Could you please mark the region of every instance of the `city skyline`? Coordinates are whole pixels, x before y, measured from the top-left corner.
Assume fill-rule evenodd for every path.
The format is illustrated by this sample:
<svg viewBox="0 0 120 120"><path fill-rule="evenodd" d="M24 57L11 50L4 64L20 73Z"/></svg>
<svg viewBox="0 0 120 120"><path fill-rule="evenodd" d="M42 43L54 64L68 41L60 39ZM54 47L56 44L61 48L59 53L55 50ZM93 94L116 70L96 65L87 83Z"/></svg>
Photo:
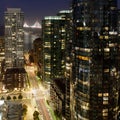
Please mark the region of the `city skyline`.
<svg viewBox="0 0 120 120"><path fill-rule="evenodd" d="M26 1L22 0L10 0L12 1L6 0L1 0L0 9L1 7L0 12L0 17L1 15L0 24L4 23L3 22L3 18L4 10L5 12L7 8L21 8L21 9L25 14L25 21L31 24L32 24L36 21L42 21L42 18L43 20L45 16L50 16L55 15L58 11L62 10L67 9L70 7L71 0L63 0L57 1L53 0L49 1L50 0L41 1L37 1L39 0L35 1L31 0L32 1L24 0Z"/></svg>
<svg viewBox="0 0 120 120"><path fill-rule="evenodd" d="M1 0L0 9L1 7L0 12L0 24L1 24L5 23L3 22L4 20L3 16L4 14L4 10L5 12L7 8L21 8L21 9L25 14L25 22L26 22L31 25L35 23L35 21L37 21L41 22L44 18L46 16L54 16L58 11L63 10L69 9L71 4L72 0L61 0L57 1L53 0L49 1L50 0L40 1L36 1L36 2L32 0L31 1L25 0L27 1L21 0L22 1L18 0L10 0L12 1L6 0ZM120 0L118 0L118 8L120 8ZM29 7L28 5L29 2Z"/></svg>
<svg viewBox="0 0 120 120"><path fill-rule="evenodd" d="M0 8L0 30L4 32L0 37L0 101L6 108L2 108L0 103L0 119L9 119L13 120L17 119L36 120L85 120L120 120L120 63L119 65L120 57L120 0L72 0L56 1L54 0L38 1L18 0L1 0ZM12 107L14 102L18 107ZM36 21L38 22L33 25Z"/></svg>

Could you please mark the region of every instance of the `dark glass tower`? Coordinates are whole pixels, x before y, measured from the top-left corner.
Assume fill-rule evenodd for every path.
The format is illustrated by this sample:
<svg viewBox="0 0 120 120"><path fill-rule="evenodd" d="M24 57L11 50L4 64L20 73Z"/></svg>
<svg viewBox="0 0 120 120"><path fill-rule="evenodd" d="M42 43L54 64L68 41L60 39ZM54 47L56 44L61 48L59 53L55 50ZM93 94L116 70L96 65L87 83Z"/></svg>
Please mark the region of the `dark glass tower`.
<svg viewBox="0 0 120 120"><path fill-rule="evenodd" d="M72 72L74 76L73 78L74 82L74 95L75 99L74 104L74 108L75 112L73 114L75 120L116 120L117 118L118 106L119 84L119 79L120 81L119 74L118 60L119 50L119 44L117 22L118 18L117 17L117 0L73 0L72 7L73 5L73 21L74 37L73 42L74 59L73 68Z"/></svg>
<svg viewBox="0 0 120 120"><path fill-rule="evenodd" d="M64 53L65 49L65 39L66 33L65 35L65 30L64 26L65 22L64 18L63 18L60 16L47 16L49 17L45 17L45 19L43 21L43 44L44 44L43 48L44 56L43 54L44 64L43 62L44 66L44 69L43 74L44 80L49 80L55 78L63 77L64 76L65 62L65 54L64 56L65 52Z"/></svg>
<svg viewBox="0 0 120 120"><path fill-rule="evenodd" d="M62 118L63 120L66 115L67 117L68 120L69 120L70 109L69 107L70 103L69 98L70 100L70 87L69 74L71 73L70 68L71 63L70 62L70 56L71 52L70 50L72 45L71 44L72 39L71 28L72 30L71 21L72 11L70 10L63 10L56 14L56 16L52 16L46 17L43 21L43 28L42 32L43 44L43 76L44 80L50 80L50 95L53 105L54 103L53 110L54 110L58 111L59 115L62 115ZM66 76L66 81L65 79ZM66 73L65 71L66 69Z"/></svg>

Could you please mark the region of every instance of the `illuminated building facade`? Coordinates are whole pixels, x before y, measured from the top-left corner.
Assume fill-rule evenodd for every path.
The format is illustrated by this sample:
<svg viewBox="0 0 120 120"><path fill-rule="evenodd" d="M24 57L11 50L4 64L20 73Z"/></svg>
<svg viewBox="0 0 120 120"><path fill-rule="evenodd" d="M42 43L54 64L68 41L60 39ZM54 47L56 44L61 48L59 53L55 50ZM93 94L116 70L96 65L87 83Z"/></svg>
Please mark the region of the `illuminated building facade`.
<svg viewBox="0 0 120 120"><path fill-rule="evenodd" d="M4 21L5 23L5 74L3 82L4 85L5 83L5 88L11 90L9 89L13 90L17 88L18 89L23 89L25 87L26 75L27 75L24 68L24 56L23 51L24 53L23 34L23 30L24 14L21 10L20 8L8 8L6 12L4 13L5 15Z"/></svg>
<svg viewBox="0 0 120 120"><path fill-rule="evenodd" d="M47 16L49 17L45 17L45 19L43 21L43 28L42 26L43 30L43 62L44 60L43 64L44 68L43 70L44 72L43 74L44 80L49 80L53 78L57 78L62 77L64 76L65 62L65 35L66 37L65 30L65 22L64 18L63 18L60 16Z"/></svg>
<svg viewBox="0 0 120 120"><path fill-rule="evenodd" d="M73 63L72 55L73 57L72 52L72 48L73 42L72 40L73 36L72 17L72 10L69 10L65 11L61 11L57 14L63 16L64 16L66 20L65 26L67 27L65 27L66 31L66 35L65 50L65 119L68 120L72 119L71 114L71 112L72 114L74 110L72 109L73 107L74 98L73 95L73 88L72 84L73 86L72 75L72 61Z"/></svg>
<svg viewBox="0 0 120 120"><path fill-rule="evenodd" d="M5 82L4 80L5 89L9 90L13 90L16 89L21 90L27 87L27 81L28 83L27 79L28 81L27 74L24 68L9 68L11 69L7 69L5 72Z"/></svg>
<svg viewBox="0 0 120 120"><path fill-rule="evenodd" d="M74 57L73 68L72 72L74 76L73 78L74 82L74 108L73 106L74 112L71 114L73 114L74 120L116 120L119 106L118 107L119 85L120 78L119 75L119 47L120 41L118 38L118 31L117 4L117 0L73 0L72 7L73 5L73 27L74 31L73 42L73 47Z"/></svg>
<svg viewBox="0 0 120 120"><path fill-rule="evenodd" d="M58 16L53 16L45 17L44 21L43 22L43 28L42 26L43 32L43 41L44 45L43 50L43 56L44 62L43 67L44 65L43 71L44 71L43 75L44 80L47 80L47 78L51 79L50 90L50 95L52 102L54 105L54 110L58 111L59 115L62 115L62 118L64 118L67 111L66 107L66 103L67 101L70 105L70 102L68 102L68 98L66 101L66 92L70 90L68 85L67 90L65 86L66 84L65 76L66 64L66 57L67 51L66 53L66 47L68 43L68 40L70 43L70 36L71 28L70 24L71 18L71 10L62 10L56 15ZM63 86L59 83L65 83L64 84L64 89L63 91ZM70 48L68 47L67 47L68 50ZM60 79L59 80L59 81L56 80ZM56 82L60 82L58 83ZM70 98L70 95L69 96Z"/></svg>
<svg viewBox="0 0 120 120"><path fill-rule="evenodd" d="M1 36L0 39L0 75L1 73L0 78L3 77L1 75L3 74L5 65L4 66L5 54L5 48L4 50L5 46L4 37Z"/></svg>
<svg viewBox="0 0 120 120"><path fill-rule="evenodd" d="M23 39L23 27L24 17L24 13L22 12L20 8L8 8L6 12L5 13L5 57L6 69L9 68L15 67L19 67L19 68L23 67L24 63L23 50L24 52Z"/></svg>

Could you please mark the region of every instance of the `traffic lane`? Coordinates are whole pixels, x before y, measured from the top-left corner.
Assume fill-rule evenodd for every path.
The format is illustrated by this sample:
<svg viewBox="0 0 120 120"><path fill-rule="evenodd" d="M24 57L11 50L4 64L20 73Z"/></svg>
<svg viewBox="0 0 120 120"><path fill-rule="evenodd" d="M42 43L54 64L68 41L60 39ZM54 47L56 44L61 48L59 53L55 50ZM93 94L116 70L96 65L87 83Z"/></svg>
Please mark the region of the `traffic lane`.
<svg viewBox="0 0 120 120"><path fill-rule="evenodd" d="M32 88L37 89L39 89L39 84L36 78L35 74L30 73L29 75L30 83L32 87Z"/></svg>
<svg viewBox="0 0 120 120"><path fill-rule="evenodd" d="M37 100L37 105L38 103L40 107L42 112L44 113L42 113L43 115L44 120L51 120L50 117L50 116L45 104L44 99L39 99L41 100Z"/></svg>

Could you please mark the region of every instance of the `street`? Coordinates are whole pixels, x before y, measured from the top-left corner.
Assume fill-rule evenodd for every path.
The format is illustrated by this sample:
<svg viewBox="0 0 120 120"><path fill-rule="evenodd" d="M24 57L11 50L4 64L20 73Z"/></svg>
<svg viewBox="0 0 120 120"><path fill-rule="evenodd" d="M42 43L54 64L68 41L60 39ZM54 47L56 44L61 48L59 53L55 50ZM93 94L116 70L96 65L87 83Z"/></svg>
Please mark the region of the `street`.
<svg viewBox="0 0 120 120"><path fill-rule="evenodd" d="M31 101L34 101L35 99L35 103L33 104L35 108L39 111L40 115L41 116L43 120L52 120L51 117L50 113L46 105L46 103L45 98L48 97L46 93L48 92L37 79L37 78L34 72L34 66L30 67L32 66L27 66L26 71L27 71L30 83L30 91L27 92L28 97L30 97L34 100Z"/></svg>

